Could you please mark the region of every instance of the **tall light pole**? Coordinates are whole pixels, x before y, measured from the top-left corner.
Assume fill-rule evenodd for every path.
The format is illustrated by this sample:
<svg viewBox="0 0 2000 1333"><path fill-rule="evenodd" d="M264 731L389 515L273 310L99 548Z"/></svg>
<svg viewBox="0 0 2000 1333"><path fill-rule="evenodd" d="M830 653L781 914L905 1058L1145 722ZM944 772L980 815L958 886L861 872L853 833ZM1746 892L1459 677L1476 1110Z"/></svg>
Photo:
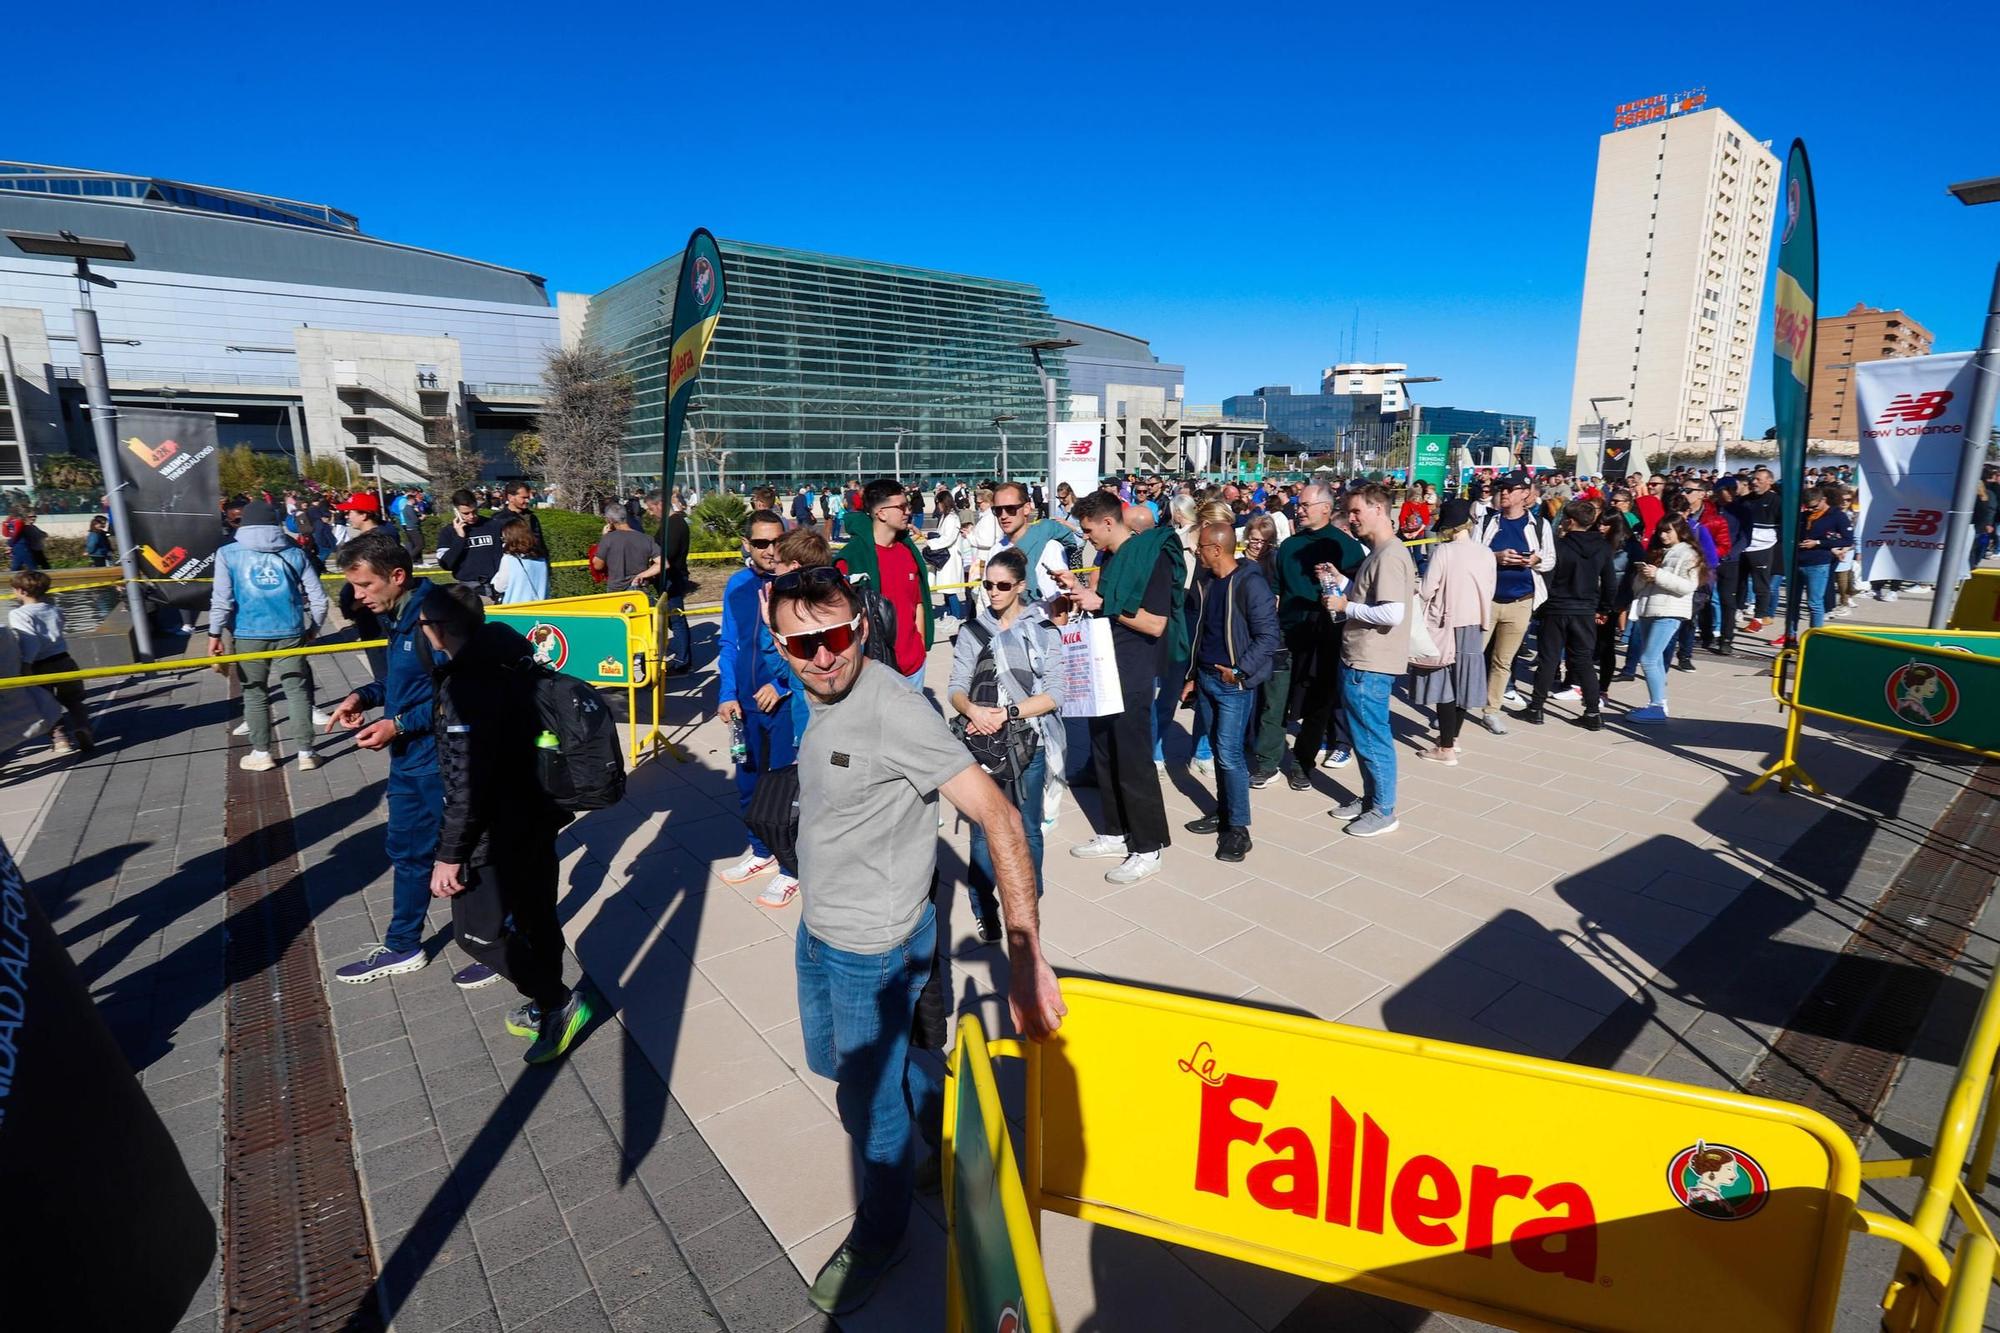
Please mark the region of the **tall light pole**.
<svg viewBox="0 0 2000 1333"><path fill-rule="evenodd" d="M1597 396L1589 399L1598 427L1594 465L1586 469L1583 465L1584 457L1579 447L1578 454L1578 477L1603 474L1607 424L1602 408L1606 404L1627 402L1624 396Z"/></svg>
<svg viewBox="0 0 2000 1333"><path fill-rule="evenodd" d="M1005 423L1017 420L1016 414L997 414L991 420L998 434L1000 448L999 459L999 475L997 479L1001 481L1011 480L1008 455L1008 440L1004 427ZM1053 486L1053 472L1051 472L1050 485Z"/></svg>
<svg viewBox="0 0 2000 1333"><path fill-rule="evenodd" d="M1708 415L1714 428L1716 443L1714 469L1719 476L1723 470L1726 460L1723 431L1723 421L1741 410L1733 407L1724 407L1709 410Z"/></svg>
<svg viewBox="0 0 2000 1333"><path fill-rule="evenodd" d="M144 662L155 658L149 612L143 598L125 492L126 486L117 449L116 412L111 400L101 336L90 293L92 284L117 285L111 280L90 272L90 259L131 262L136 258L129 244L121 240L80 237L66 230L57 233L7 232L9 238L24 254L74 259L80 304L73 316L87 403L114 527L136 654ZM27 442L23 439L20 444L25 459Z"/></svg>
<svg viewBox="0 0 2000 1333"><path fill-rule="evenodd" d="M908 435L916 434L915 429L898 427L886 433L894 436L894 468L895 476L899 481L903 480L901 453L903 438Z"/></svg>
<svg viewBox="0 0 2000 1333"><path fill-rule="evenodd" d="M1418 376L1400 375L1385 378L1385 383L1396 383L1405 386L1405 393L1410 415L1409 447L1410 451L1409 480L1414 481L1416 450L1416 438L1421 426L1421 406L1408 396L1407 386L1411 384L1441 382L1442 376ZM1391 460L1385 457L1385 464Z"/></svg>
<svg viewBox="0 0 2000 1333"><path fill-rule="evenodd" d="M1018 345L1031 352L1044 395L1046 427L1045 452L1047 474L1045 480L1052 493L1054 487L1057 458L1057 405L1055 399L1055 383L1044 366L1043 353L1047 351L1060 350L1081 345L1077 340L1058 338L1025 341Z"/></svg>
<svg viewBox="0 0 2000 1333"><path fill-rule="evenodd" d="M1930 616L1930 629L1945 628L1955 597L1951 595L1970 563L1968 557L1972 538L1971 519L1985 459L1989 450L2000 389L2000 265L1996 266L1980 346L1974 360L1974 380L1963 447ZM1949 187L1951 193L1967 206L2000 202L2000 177L1958 183Z"/></svg>

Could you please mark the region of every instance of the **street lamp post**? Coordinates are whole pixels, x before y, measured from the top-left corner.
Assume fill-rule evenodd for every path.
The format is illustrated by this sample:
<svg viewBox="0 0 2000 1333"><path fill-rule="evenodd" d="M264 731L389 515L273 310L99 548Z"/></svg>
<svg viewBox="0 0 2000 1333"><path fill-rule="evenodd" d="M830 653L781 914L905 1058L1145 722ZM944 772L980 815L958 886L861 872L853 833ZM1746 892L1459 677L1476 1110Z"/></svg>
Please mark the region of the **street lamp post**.
<svg viewBox="0 0 2000 1333"><path fill-rule="evenodd" d="M1043 390L1046 428L1045 453L1047 471L1046 482L1052 493L1054 487L1057 458L1057 405L1055 399L1055 382L1047 372L1043 359L1043 352L1064 349L1081 345L1076 339L1052 338L1026 341L1018 345L1030 351Z"/></svg>
<svg viewBox="0 0 2000 1333"><path fill-rule="evenodd" d="M1945 628L1955 599L1951 594L1970 563L1968 556L1972 539L1971 518L1985 458L1989 449L1995 416L1996 397L2000 397L2000 265L1996 267L1979 349L1974 358L1974 380L1966 427L1967 435L1961 458L1930 617L1930 629ZM2000 202L2000 177L1954 184L1949 191L1967 205Z"/></svg>
<svg viewBox="0 0 2000 1333"><path fill-rule="evenodd" d="M991 420L998 434L1000 448L999 459L999 481L1011 480L1011 473L1009 469L1008 440L1003 424L1017 419L1016 414L997 414ZM1053 471L1048 484L1053 487Z"/></svg>
<svg viewBox="0 0 2000 1333"><path fill-rule="evenodd" d="M1714 464L1714 469L1718 476L1723 472L1726 459L1723 431L1723 420L1741 410L1733 407L1724 407L1709 410L1708 414L1715 431L1716 446Z"/></svg>
<svg viewBox="0 0 2000 1333"><path fill-rule="evenodd" d="M1409 449L1410 453L1409 480L1414 481L1416 450L1416 438L1421 426L1421 405L1408 398L1410 415ZM1408 399L1407 386L1411 384L1441 382L1442 376L1416 376L1402 375L1385 378L1385 383L1397 383L1405 386L1405 394ZM1392 461L1392 456L1384 460L1386 473L1388 463Z"/></svg>
<svg viewBox="0 0 2000 1333"><path fill-rule="evenodd" d="M1596 454L1592 466L1587 469L1582 465L1584 460L1580 448L1578 452L1578 476L1603 475L1607 425L1602 406L1608 404L1626 402L1625 396L1599 396L1590 398L1589 402L1597 421Z"/></svg>
<svg viewBox="0 0 2000 1333"><path fill-rule="evenodd" d="M899 427L885 433L894 435L894 474L899 481L903 479L903 473L901 455L901 450L904 437L916 433L913 429Z"/></svg>
<svg viewBox="0 0 2000 1333"><path fill-rule="evenodd" d="M121 240L84 238L66 230L58 233L7 232L9 239L25 254L74 259L80 304L73 314L84 386L113 526L118 537L119 558L136 654L141 661L155 658L149 613L143 597L125 493L126 483L118 456L115 407L111 401L101 335L90 292L92 284L117 285L111 280L92 273L88 262L93 259L132 262L135 257L130 245Z"/></svg>

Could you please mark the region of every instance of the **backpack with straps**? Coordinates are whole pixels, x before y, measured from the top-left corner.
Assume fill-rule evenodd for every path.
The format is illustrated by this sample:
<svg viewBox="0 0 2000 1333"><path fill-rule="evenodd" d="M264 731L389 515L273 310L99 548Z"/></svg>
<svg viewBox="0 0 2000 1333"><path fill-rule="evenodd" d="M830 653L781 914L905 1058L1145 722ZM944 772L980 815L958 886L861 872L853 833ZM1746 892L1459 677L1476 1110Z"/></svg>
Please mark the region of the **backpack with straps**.
<svg viewBox="0 0 2000 1333"><path fill-rule="evenodd" d="M535 772L541 789L558 808L574 813L606 808L622 800L626 781L619 728L594 687L537 663L519 667L543 732L552 733L558 741L554 747L537 747Z"/></svg>
<svg viewBox="0 0 2000 1333"><path fill-rule="evenodd" d="M1034 726L1028 722L1011 720L995 734L979 734L970 730L966 717L955 716L950 725L980 768L1006 787L1018 781L1034 758L1038 742ZM968 701L977 705L1004 708L1007 703L1000 684L1000 667L993 643L994 633L989 625L976 620L963 631L972 635L979 650L973 674L966 691Z"/></svg>

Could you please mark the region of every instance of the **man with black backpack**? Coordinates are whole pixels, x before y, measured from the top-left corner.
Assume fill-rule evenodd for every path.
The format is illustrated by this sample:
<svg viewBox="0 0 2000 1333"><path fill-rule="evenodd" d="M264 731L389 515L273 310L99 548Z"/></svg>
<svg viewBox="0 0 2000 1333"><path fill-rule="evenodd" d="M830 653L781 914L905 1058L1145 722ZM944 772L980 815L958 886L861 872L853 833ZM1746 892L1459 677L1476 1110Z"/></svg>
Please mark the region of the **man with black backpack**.
<svg viewBox="0 0 2000 1333"><path fill-rule="evenodd" d="M511 982L527 1002L506 1015L507 1031L532 1039L525 1062L544 1064L564 1055L595 1015L588 991L563 984L564 941L556 911L559 866L554 836L573 817L552 798L536 768L540 747L560 749L561 737L545 728L535 693L543 674L526 639L511 626L486 623L478 592L461 585L437 590L419 608L418 622L430 648L435 696L433 724L444 796L443 817L429 887L431 896L450 899L455 939L467 953Z"/></svg>

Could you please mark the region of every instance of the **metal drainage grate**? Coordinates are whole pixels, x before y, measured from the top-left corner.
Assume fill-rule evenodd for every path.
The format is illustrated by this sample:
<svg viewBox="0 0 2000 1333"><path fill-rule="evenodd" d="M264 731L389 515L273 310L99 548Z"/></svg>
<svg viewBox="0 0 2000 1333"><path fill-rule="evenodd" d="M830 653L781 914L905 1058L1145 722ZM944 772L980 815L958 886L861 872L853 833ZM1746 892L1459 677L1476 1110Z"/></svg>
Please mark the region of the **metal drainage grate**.
<svg viewBox="0 0 2000 1333"><path fill-rule="evenodd" d="M222 1275L226 1333L329 1330L363 1333L382 1328L373 1290L375 1271L351 1141L351 1130L282 773L244 773L234 762L242 747L231 747L228 756L227 869L229 921L226 944L224 1261Z"/></svg>
<svg viewBox="0 0 2000 1333"><path fill-rule="evenodd" d="M1815 986L1748 1081L1744 1091L1813 1107L1858 1137L1873 1118L1932 1003L1969 936L1995 884L1995 863L1989 849L2000 846L2000 765L1988 763L1977 770L1856 931L1842 955Z"/></svg>

